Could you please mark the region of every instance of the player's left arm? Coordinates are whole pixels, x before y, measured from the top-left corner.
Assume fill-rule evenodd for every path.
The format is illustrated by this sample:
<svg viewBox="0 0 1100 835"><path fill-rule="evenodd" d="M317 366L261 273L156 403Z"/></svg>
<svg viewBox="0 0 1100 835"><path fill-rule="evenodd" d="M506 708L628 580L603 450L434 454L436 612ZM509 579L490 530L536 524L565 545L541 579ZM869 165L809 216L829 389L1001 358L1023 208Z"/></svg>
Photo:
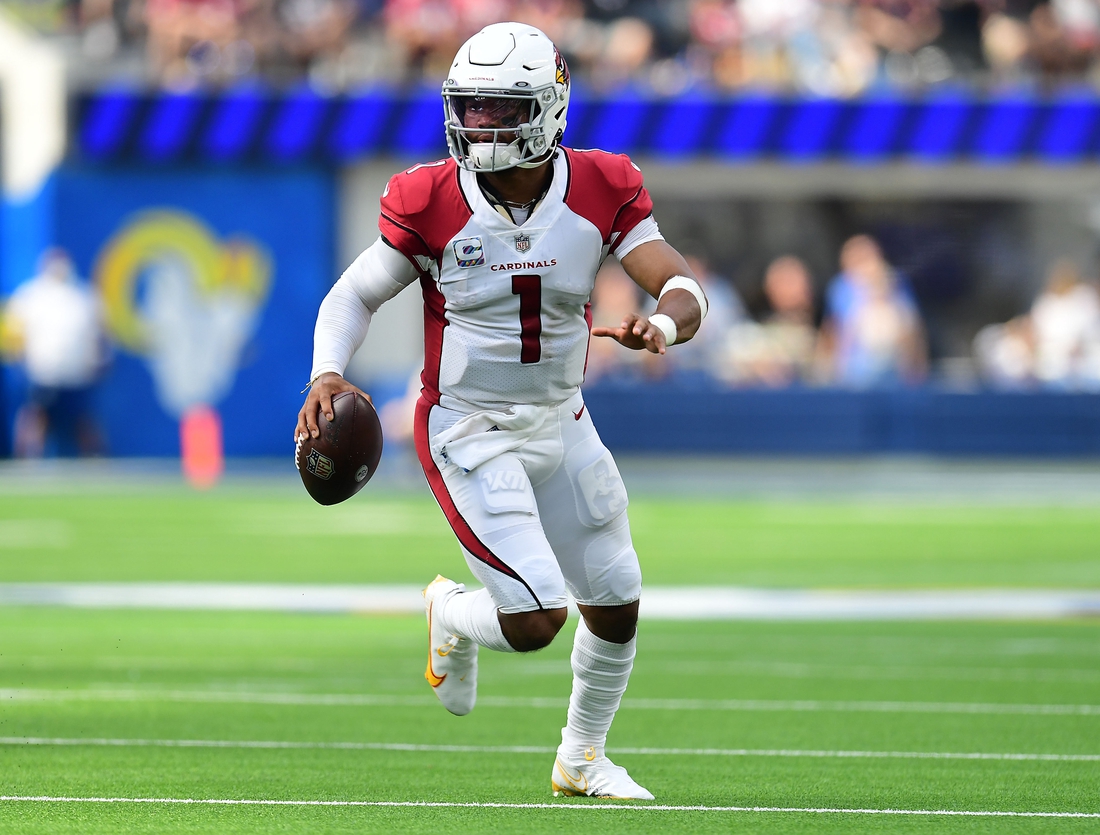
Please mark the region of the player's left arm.
<svg viewBox="0 0 1100 835"><path fill-rule="evenodd" d="M636 350L644 349L653 353L664 354L668 345L685 342L695 335L706 313L706 299L698 281L679 252L664 240L650 240L635 247L621 259L621 265L630 277L651 296L659 300L655 312L649 317L633 312L626 315L618 328L597 327L592 329L592 335L612 338L626 347Z"/></svg>

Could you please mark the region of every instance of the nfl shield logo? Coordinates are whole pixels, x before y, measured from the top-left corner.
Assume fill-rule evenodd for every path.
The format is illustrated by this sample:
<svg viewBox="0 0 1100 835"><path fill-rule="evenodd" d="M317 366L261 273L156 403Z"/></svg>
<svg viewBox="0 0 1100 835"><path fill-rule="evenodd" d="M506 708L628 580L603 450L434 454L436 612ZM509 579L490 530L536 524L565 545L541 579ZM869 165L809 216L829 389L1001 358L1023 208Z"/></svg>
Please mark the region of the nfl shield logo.
<svg viewBox="0 0 1100 835"><path fill-rule="evenodd" d="M334 463L331 458L322 454L315 449L310 452L306 460L306 467L309 472L324 480L328 480L334 474Z"/></svg>
<svg viewBox="0 0 1100 835"><path fill-rule="evenodd" d="M523 253L527 252L530 248L530 237L525 234L520 234L515 236L514 240L515 242L515 246L518 252Z"/></svg>

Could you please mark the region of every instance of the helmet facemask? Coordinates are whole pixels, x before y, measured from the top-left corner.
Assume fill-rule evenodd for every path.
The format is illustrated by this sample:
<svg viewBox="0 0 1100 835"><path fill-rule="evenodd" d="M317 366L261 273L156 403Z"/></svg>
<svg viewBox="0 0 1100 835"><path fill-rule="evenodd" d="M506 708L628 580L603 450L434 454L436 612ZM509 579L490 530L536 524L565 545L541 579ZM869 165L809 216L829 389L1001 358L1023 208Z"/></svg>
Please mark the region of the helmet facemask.
<svg viewBox="0 0 1100 835"><path fill-rule="evenodd" d="M451 154L463 169L480 172L495 172L517 167L532 168L542 164L554 150L561 138L562 130L558 129L555 136L546 136L547 107L564 107L553 87L521 92L490 90L462 90L445 86L443 92L447 138Z"/></svg>

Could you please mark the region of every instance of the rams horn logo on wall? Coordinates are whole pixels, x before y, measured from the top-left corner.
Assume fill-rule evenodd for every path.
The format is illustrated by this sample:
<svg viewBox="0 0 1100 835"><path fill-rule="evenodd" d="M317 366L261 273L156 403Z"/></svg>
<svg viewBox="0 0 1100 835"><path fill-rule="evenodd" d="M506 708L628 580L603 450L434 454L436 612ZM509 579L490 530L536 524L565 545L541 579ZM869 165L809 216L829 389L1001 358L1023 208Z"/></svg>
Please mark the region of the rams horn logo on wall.
<svg viewBox="0 0 1100 835"><path fill-rule="evenodd" d="M468 268L485 265L485 257L481 237L473 237L456 241L453 246L458 268Z"/></svg>
<svg viewBox="0 0 1100 835"><path fill-rule="evenodd" d="M196 216L172 208L144 212L129 218L103 246L94 265L94 279L103 298L108 330L117 346L146 360L155 382L158 399L168 413L180 417L197 406L212 406L228 394L234 383L242 353L254 333L271 284L272 268L271 258L260 244L237 234L223 239Z"/></svg>

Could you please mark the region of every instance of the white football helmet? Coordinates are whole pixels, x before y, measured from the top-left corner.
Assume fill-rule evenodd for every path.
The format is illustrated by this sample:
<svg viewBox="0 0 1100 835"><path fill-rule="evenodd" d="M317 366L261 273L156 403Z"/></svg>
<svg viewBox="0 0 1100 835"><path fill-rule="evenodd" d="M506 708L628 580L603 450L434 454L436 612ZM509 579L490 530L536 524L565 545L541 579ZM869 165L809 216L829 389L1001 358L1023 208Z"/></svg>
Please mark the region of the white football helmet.
<svg viewBox="0 0 1100 835"><path fill-rule="evenodd" d="M570 89L569 73L563 58L551 40L536 27L511 22L489 25L469 39L459 50L443 88L446 133L450 154L463 169L490 173L516 167L535 168L550 157L560 142L565 128Z"/></svg>

